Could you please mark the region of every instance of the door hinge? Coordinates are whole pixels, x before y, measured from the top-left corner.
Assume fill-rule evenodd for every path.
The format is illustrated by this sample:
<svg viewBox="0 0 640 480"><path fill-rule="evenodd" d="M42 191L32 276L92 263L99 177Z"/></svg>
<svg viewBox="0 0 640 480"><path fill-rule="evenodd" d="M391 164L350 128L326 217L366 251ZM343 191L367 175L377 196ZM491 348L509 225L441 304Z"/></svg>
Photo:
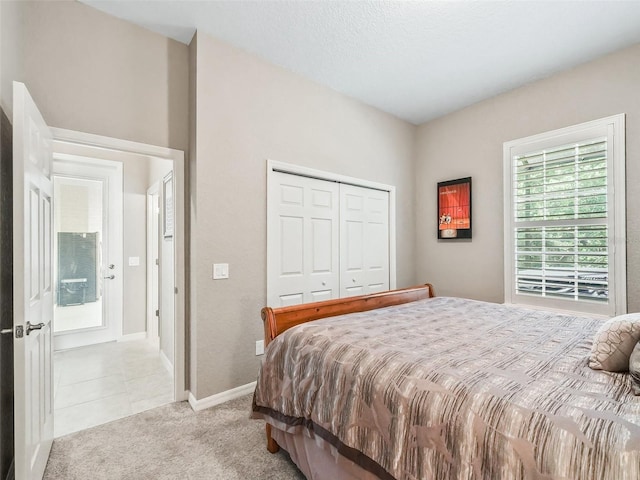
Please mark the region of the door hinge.
<svg viewBox="0 0 640 480"><path fill-rule="evenodd" d="M159 317L159 309L156 309L155 312L155 316L158 317Z"/></svg>
<svg viewBox="0 0 640 480"><path fill-rule="evenodd" d="M155 260L155 265L159 265L159 260L157 257Z"/></svg>

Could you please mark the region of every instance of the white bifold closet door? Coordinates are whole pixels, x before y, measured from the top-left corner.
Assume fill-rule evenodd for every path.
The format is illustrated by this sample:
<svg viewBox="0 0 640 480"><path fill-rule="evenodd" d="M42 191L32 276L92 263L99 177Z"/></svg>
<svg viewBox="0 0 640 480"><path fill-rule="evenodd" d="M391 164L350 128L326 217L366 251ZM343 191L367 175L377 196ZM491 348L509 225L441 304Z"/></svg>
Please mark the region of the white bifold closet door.
<svg viewBox="0 0 640 480"><path fill-rule="evenodd" d="M389 289L389 193L385 191L360 187L340 183L340 297L345 297L368 294Z"/></svg>
<svg viewBox="0 0 640 480"><path fill-rule="evenodd" d="M275 223L268 228L268 256L270 291L269 305L275 307L306 303L336 298L339 294L339 208L339 184L321 180L278 172L274 172L269 200L270 220Z"/></svg>
<svg viewBox="0 0 640 480"><path fill-rule="evenodd" d="M269 212L268 241L268 305L278 307L370 293L389 289L389 192L274 171L270 183L268 205Z"/></svg>

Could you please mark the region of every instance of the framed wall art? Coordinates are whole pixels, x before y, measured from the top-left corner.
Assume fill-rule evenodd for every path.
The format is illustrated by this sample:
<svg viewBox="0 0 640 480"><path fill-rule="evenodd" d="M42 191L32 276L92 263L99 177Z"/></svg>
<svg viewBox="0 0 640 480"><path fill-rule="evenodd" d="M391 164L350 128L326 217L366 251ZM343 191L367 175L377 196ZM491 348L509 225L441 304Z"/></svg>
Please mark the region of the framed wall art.
<svg viewBox="0 0 640 480"><path fill-rule="evenodd" d="M437 183L437 192L438 198L437 202L438 216L437 222L438 228L438 239L472 239L472 187L471 176L459 179L441 182Z"/></svg>

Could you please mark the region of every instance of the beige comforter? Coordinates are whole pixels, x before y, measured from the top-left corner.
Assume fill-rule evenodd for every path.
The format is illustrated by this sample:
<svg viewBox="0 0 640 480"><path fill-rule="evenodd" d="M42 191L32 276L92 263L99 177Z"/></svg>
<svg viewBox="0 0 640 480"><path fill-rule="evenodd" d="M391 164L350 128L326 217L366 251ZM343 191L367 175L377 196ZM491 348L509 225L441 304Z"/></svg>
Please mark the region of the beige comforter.
<svg viewBox="0 0 640 480"><path fill-rule="evenodd" d="M333 444L342 455L384 479L509 479L640 480L640 397L632 396L629 376L590 370L586 364L592 337L603 320L548 313L462 299L439 297L394 307L315 321L290 329L270 343L261 367L254 398L253 414L289 431L305 429Z"/></svg>

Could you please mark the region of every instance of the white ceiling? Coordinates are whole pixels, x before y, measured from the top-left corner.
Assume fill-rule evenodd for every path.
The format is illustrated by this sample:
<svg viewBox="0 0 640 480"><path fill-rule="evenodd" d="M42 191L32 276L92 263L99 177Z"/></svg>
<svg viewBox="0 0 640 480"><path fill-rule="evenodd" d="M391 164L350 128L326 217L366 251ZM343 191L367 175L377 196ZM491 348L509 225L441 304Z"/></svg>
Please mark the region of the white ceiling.
<svg viewBox="0 0 640 480"><path fill-rule="evenodd" d="M640 41L640 1L349 1L200 1L80 0L86 4L188 44L197 29L354 98L415 124L421 123Z"/></svg>

